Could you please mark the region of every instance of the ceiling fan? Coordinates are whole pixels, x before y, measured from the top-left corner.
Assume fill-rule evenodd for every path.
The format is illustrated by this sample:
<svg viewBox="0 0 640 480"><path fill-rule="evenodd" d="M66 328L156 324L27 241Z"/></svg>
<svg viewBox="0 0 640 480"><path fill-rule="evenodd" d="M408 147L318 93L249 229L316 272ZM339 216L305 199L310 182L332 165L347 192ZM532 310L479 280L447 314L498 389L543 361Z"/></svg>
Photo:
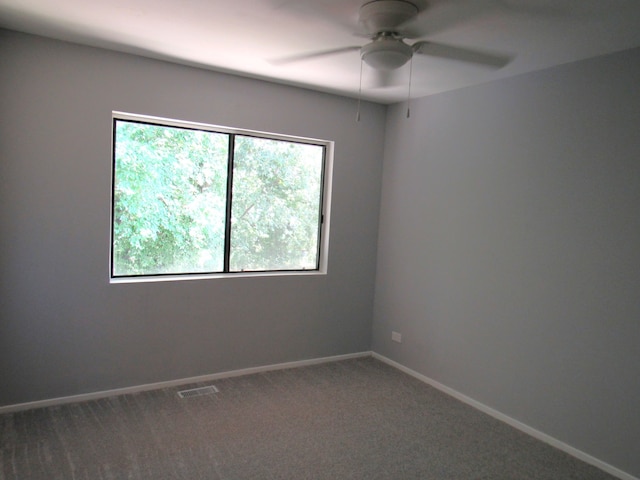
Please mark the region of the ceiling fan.
<svg viewBox="0 0 640 480"><path fill-rule="evenodd" d="M510 56L486 51L422 40L417 41L410 45L405 40L424 36L415 30L424 15L429 13L427 9L421 12L415 4L408 0L373 0L362 5L359 10L358 23L363 31L357 33L372 40L363 46L351 46L316 52L305 53L276 59L274 64L284 64L359 50L362 61L377 71L385 72L397 69L409 62L415 54L446 58L499 69L512 61Z"/></svg>

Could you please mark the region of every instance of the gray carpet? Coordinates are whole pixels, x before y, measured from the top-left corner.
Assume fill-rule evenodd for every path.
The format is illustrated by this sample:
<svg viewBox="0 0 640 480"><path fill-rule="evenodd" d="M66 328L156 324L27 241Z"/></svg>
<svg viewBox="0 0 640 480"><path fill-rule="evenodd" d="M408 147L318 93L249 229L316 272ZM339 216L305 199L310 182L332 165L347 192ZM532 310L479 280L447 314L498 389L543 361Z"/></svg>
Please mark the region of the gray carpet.
<svg viewBox="0 0 640 480"><path fill-rule="evenodd" d="M171 388L86 402L0 415L0 480L17 479L220 479L231 480L258 479L388 479L455 480L550 479L610 480L614 478L455 400L405 374L370 357L214 381L220 392L213 395L179 399L176 392L188 387Z"/></svg>

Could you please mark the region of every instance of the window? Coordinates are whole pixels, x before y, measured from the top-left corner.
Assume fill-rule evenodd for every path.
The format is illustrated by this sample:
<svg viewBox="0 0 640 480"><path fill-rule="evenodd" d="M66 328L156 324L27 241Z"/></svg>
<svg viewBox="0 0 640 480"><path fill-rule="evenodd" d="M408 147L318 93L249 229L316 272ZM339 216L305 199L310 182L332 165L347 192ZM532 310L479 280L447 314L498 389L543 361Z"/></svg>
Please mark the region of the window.
<svg viewBox="0 0 640 480"><path fill-rule="evenodd" d="M328 188L332 142L283 136L119 113L113 113L113 145L111 279L167 278L181 275L234 274L252 272L322 272L326 267L326 251Z"/></svg>

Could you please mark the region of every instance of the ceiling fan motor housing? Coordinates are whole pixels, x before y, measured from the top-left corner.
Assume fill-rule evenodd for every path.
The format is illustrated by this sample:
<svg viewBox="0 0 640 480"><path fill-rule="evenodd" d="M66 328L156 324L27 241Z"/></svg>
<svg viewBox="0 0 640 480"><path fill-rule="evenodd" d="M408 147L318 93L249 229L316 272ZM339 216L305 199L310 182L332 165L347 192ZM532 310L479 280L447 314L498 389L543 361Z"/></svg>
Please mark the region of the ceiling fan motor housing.
<svg viewBox="0 0 640 480"><path fill-rule="evenodd" d="M364 4L360 9L359 14L359 21L367 33L371 35L377 34L383 32L395 32L397 28L411 19L418 13L418 9L412 2L401 0L375 0Z"/></svg>

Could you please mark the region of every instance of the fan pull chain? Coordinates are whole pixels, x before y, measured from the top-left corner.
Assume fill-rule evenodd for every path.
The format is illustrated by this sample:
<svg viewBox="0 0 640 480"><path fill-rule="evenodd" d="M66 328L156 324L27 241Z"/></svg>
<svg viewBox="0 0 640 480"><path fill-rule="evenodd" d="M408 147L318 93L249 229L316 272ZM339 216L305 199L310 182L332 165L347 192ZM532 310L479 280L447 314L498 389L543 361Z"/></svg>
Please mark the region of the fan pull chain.
<svg viewBox="0 0 640 480"><path fill-rule="evenodd" d="M406 117L410 119L410 112L411 92L412 73L413 55L410 60L410 70L408 90L407 105L407 112Z"/></svg>
<svg viewBox="0 0 640 480"><path fill-rule="evenodd" d="M358 95L357 112L356 121L360 123L360 113L361 97L362 87L363 67L363 59L361 58L360 72L359 87Z"/></svg>

